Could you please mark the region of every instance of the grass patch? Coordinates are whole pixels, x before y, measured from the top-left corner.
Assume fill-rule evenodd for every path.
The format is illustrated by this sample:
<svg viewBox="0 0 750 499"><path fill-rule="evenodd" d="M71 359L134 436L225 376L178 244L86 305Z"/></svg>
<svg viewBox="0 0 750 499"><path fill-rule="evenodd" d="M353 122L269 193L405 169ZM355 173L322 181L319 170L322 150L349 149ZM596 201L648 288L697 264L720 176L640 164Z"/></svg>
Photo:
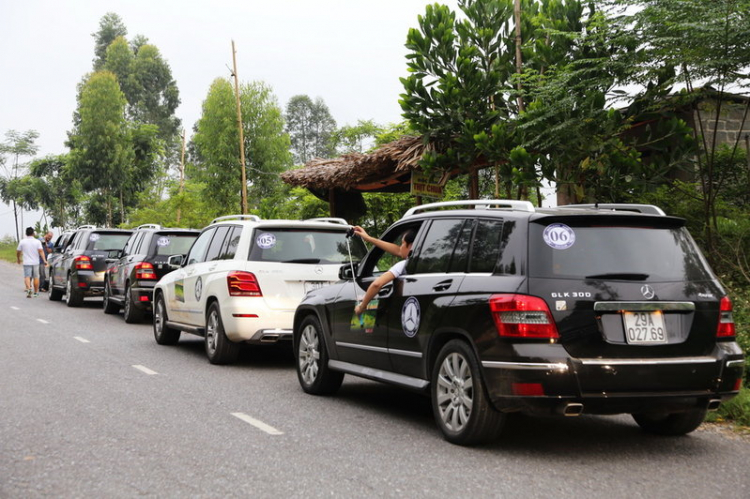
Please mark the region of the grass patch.
<svg viewBox="0 0 750 499"><path fill-rule="evenodd" d="M721 422L730 421L737 425L745 427L750 427L750 389L746 388L742 388L739 394L734 398L722 404L717 412L710 412L706 420L710 422Z"/></svg>
<svg viewBox="0 0 750 499"><path fill-rule="evenodd" d="M10 241L2 240L0 243L0 259L13 263L17 263L16 251L17 245L14 241Z"/></svg>

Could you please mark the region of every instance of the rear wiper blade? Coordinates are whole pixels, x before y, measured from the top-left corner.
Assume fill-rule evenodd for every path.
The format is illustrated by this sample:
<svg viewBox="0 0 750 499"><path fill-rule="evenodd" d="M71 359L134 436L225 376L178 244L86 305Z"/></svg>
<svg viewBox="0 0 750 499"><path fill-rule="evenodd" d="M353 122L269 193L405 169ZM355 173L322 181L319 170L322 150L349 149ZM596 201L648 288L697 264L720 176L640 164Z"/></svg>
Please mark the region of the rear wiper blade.
<svg viewBox="0 0 750 499"><path fill-rule="evenodd" d="M296 263L313 264L320 263L320 259L318 258L308 258L306 259L293 259L284 261L281 263Z"/></svg>
<svg viewBox="0 0 750 499"><path fill-rule="evenodd" d="M650 276L649 274L639 273L604 273L602 274L597 274L585 276L585 279L610 279L631 280L640 281L648 279Z"/></svg>

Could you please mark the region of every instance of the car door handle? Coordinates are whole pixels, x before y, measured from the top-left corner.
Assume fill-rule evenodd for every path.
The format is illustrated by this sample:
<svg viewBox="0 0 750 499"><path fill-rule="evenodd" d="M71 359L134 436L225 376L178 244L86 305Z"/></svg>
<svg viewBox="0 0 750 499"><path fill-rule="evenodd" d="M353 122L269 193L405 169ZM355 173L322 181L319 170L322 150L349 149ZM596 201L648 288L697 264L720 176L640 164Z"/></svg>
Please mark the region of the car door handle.
<svg viewBox="0 0 750 499"><path fill-rule="evenodd" d="M393 288L392 284L387 284L381 288L377 295L379 297L384 297L390 295L393 289Z"/></svg>
<svg viewBox="0 0 750 499"><path fill-rule="evenodd" d="M452 279L451 279L440 282L433 287L433 291L444 291L450 288L452 284Z"/></svg>

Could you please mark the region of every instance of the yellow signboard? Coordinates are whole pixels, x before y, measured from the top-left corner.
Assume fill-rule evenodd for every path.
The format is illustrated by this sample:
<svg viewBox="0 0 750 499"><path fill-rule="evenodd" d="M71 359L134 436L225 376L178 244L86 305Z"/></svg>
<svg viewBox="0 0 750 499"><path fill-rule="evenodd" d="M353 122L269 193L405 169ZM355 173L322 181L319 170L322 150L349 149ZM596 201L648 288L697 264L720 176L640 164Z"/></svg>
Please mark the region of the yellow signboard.
<svg viewBox="0 0 750 499"><path fill-rule="evenodd" d="M415 196L429 197L432 198L442 198L444 193L443 189L448 176L442 173L425 174L424 172L413 171L411 181L411 194Z"/></svg>

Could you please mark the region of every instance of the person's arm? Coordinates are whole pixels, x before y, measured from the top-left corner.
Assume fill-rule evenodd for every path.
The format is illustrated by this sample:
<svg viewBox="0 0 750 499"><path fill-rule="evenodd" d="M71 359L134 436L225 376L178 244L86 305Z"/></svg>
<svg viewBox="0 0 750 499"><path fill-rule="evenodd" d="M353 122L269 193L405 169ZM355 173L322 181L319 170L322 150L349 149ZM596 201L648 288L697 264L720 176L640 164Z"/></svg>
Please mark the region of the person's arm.
<svg viewBox="0 0 750 499"><path fill-rule="evenodd" d="M400 257L400 246L394 243L387 242L371 236L360 226L353 226L354 233L360 237L363 240L381 249L386 252L395 256Z"/></svg>
<svg viewBox="0 0 750 499"><path fill-rule="evenodd" d="M16 251L17 255L17 263L20 264L22 260L21 259L22 255L22 251L18 250Z"/></svg>
<svg viewBox="0 0 750 499"><path fill-rule="evenodd" d="M355 307L354 314L360 315L365 311L369 303L378 293L384 285L394 280L395 276L389 271L387 271L370 284L360 304Z"/></svg>
<svg viewBox="0 0 750 499"><path fill-rule="evenodd" d="M41 249L38 249L38 254L39 252L40 257L43 261L44 265L47 266L48 264L46 257L46 256L44 253L43 249L39 248Z"/></svg>

